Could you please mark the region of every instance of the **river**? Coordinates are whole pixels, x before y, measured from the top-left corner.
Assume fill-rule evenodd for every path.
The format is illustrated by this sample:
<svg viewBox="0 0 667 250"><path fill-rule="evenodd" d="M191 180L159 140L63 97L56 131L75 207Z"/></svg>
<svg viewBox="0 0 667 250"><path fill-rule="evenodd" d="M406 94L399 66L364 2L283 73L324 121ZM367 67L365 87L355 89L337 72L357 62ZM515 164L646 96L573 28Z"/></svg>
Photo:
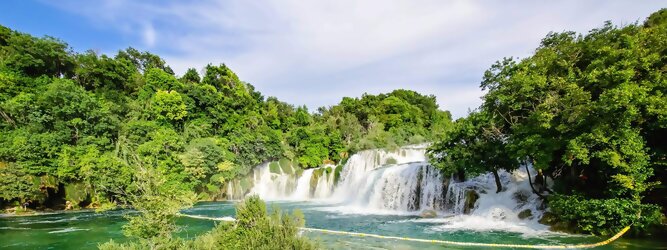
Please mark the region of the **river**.
<svg viewBox="0 0 667 250"><path fill-rule="evenodd" d="M413 215L352 214L345 209L337 212L335 206L313 202L270 202L269 207L278 206L285 211L299 209L304 213L307 227L357 232L373 233L384 235L471 242L526 244L540 244L589 243L599 241L603 238L589 236L560 234L546 231L509 232L504 230L489 230L458 228L445 226L448 222L443 219L423 219ZM78 212L19 217L0 217L0 248L7 249L93 249L100 243L113 239L121 242L127 240L120 229L125 222L123 215L129 211L110 211L101 213L89 212ZM443 245L377 239L330 235L318 233L306 233L307 236L319 242L322 247L329 249L443 249ZM234 216L234 202L205 202L196 205L183 213L215 217ZM601 249L667 249L667 242L643 239L638 240L623 238ZM211 229L216 222L189 218L179 218L178 223L183 229L177 236L189 238ZM447 249L476 249L472 248L455 247L448 246Z"/></svg>
<svg viewBox="0 0 667 250"><path fill-rule="evenodd" d="M592 243L605 239L593 236L565 234L550 231L547 226L538 222L544 211L541 199L531 192L525 168L512 172L499 171L503 190L497 194L493 176L487 173L460 183L445 176L428 164L425 145L415 145L391 151L369 150L352 155L343 166L324 166L316 169L300 170L287 160L257 166L248 176L228 183L223 196L231 200L238 200L249 194L258 195L268 203L269 208L278 207L285 211L300 210L305 214L306 227L394 236L467 242L549 245ZM132 211L120 210L100 213L90 212L75 212L22 217L0 217L0 248L23 249L89 249L109 240L125 241L121 228L126 221L124 215ZM443 249L442 245L360 237L340 236L304 231L305 235L319 242L322 247L330 249ZM199 203L182 213L212 217L234 217L235 201ZM667 249L667 241L660 239L633 239L623 238L602 249ZM212 229L216 222L190 218L179 218L178 223L184 229L178 233L179 237L190 238ZM437 218L422 218L418 215L426 210L437 213Z"/></svg>

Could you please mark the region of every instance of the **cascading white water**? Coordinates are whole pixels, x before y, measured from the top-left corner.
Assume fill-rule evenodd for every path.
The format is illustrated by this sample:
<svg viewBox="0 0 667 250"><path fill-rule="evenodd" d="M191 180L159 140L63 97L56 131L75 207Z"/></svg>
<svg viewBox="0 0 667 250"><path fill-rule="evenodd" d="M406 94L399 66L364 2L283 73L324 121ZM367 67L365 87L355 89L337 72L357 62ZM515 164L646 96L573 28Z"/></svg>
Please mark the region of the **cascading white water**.
<svg viewBox="0 0 667 250"><path fill-rule="evenodd" d="M227 191L228 197L240 199L239 194L256 194L267 200L293 200L297 201L312 200L329 203L352 212L384 213L393 212L415 212L428 209L438 211L443 214L458 215L469 213L480 218L515 219L520 211L530 210L531 218L539 218L541 210L536 208L539 201L530 190L526 180L525 170L511 173L499 171L505 191L495 194L495 183L492 174L482 175L464 182L456 182L451 178L442 176L441 172L429 165L426 156L426 144L401 148L393 151L385 150L365 150L351 156L342 168L336 181L336 166L330 165L298 172L295 167L278 165L272 169L268 163L255 168L250 178L243 183L251 186L246 193L241 190L243 185L228 184ZM476 201L465 202L470 196L479 197Z"/></svg>
<svg viewBox="0 0 667 250"><path fill-rule="evenodd" d="M417 211L425 209L443 210L445 203L445 189L448 179L443 178L439 172L428 164L426 157L426 145L416 145L393 150L366 150L352 155L339 173L339 181L336 181L336 173L337 166L329 165L314 169L308 169L299 174L294 171L290 174L281 170L286 166L276 165L272 170L269 164L264 164L254 169L250 182L254 184L247 194L256 194L267 200L315 200L385 211ZM232 184L227 187L228 197L237 198L234 192L239 192Z"/></svg>
<svg viewBox="0 0 667 250"><path fill-rule="evenodd" d="M267 163L255 168L251 175L241 180L230 182L227 187L227 198L240 199L249 194L256 194L266 200L284 200L325 202L330 205L323 208L345 213L402 214L416 214L423 210L434 210L445 217L438 219L430 219L426 221L443 221L432 230L503 230L527 233L546 230L546 226L540 224L536 221L541 217L540 200L530 189L525 171L519 170L512 172L499 171L503 191L497 194L493 174L487 173L463 182L456 182L450 177L445 177L428 163L425 150L427 145L419 145L400 148L394 151L384 150L365 150L351 156L343 167L330 165L312 169L301 170L290 164ZM519 219L519 213L523 214L525 218Z"/></svg>
<svg viewBox="0 0 667 250"><path fill-rule="evenodd" d="M494 178L490 172L463 182L451 183L448 188L447 195L448 202L451 207L447 210L455 215L439 219L443 223L432 230L462 230L493 231L500 230L520 233L528 235L533 234L548 233L548 227L538 222L544 210L540 208L541 202L539 197L532 192L526 171L521 168L512 172L498 171L503 188L501 192L496 193L496 186ZM467 192L474 192L478 197L470 214L464 215L463 210Z"/></svg>
<svg viewBox="0 0 667 250"><path fill-rule="evenodd" d="M294 193L290 196L290 199L295 200L306 200L309 198L310 192L310 180L312 177L314 169L308 169L303 172L302 176L298 178L296 189Z"/></svg>
<svg viewBox="0 0 667 250"><path fill-rule="evenodd" d="M330 196L333 191L334 187L334 180L335 174L331 173L326 175L318 179L318 180L314 189L313 196L312 194L311 198L318 199L324 199L330 197ZM329 168L333 169L337 166L329 165L324 168L330 167Z"/></svg>
<svg viewBox="0 0 667 250"><path fill-rule="evenodd" d="M273 200L286 199L285 194L291 194L294 190L294 183L295 181L293 177L287 174L279 173L272 173L268 164L264 164L253 171L254 185L249 193L254 194L259 194L264 199Z"/></svg>
<svg viewBox="0 0 667 250"><path fill-rule="evenodd" d="M351 156L341 172L340 183L336 186L331 199L335 201L344 202L354 202L359 203L361 199L370 199L362 194L369 194L373 185L386 169L391 167L386 165L402 165L412 162L426 162L425 146L419 147L414 147L405 147L400 149L396 152L381 150L365 150Z"/></svg>

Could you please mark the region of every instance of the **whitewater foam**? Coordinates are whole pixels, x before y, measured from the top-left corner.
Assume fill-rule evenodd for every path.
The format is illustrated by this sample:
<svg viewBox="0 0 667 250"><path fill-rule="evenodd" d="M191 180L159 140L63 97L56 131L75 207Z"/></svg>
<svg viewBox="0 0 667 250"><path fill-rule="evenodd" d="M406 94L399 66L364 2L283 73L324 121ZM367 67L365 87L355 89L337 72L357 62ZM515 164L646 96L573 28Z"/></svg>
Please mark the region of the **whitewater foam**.
<svg viewBox="0 0 667 250"><path fill-rule="evenodd" d="M58 230L48 232L49 234L66 233L78 231L87 231L91 229L86 229L73 227L69 227L67 228L66 228Z"/></svg>
<svg viewBox="0 0 667 250"><path fill-rule="evenodd" d="M469 230L478 231L490 231L499 230L520 233L526 235L534 235L548 232L548 227L537 222L542 214L540 197L532 193L525 170L517 170L512 172L498 171L504 189L497 194L494 177L490 172L462 182L456 182L453 178L442 176L441 172L428 163L425 144L392 150L365 150L352 155L343 167L336 184L335 180L334 166L329 165L305 170L299 174L293 173L284 173L282 169L272 172L268 164L264 164L254 169L252 175L252 187L248 193L258 195L265 200L274 201L306 201L321 204L324 206L309 208L344 215L361 214L418 216L423 210L435 210L440 218L430 219L411 219L410 221L439 224L428 229L435 231ZM465 200L470 196L478 196L473 206ZM521 220L518 216L522 211L528 217ZM476 193L469 196L468 192Z"/></svg>

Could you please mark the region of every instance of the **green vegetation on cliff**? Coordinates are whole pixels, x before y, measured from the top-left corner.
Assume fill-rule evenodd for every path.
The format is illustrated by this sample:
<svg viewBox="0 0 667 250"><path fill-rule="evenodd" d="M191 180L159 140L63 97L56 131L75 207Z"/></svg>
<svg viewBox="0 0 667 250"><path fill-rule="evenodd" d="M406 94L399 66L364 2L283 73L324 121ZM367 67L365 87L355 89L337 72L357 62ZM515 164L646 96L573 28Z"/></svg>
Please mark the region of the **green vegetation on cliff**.
<svg viewBox="0 0 667 250"><path fill-rule="evenodd" d="M387 94L365 95L360 98L343 98L340 104L311 113L304 105L296 107L272 97L264 98L251 84L244 82L226 65L208 65L199 72L192 68L180 77L158 56L131 48L120 51L114 56L89 51L82 53L73 52L66 43L51 37L38 38L0 26L0 176L0 207L28 204L29 208L97 207L112 204L126 204L128 195L137 191L134 184L136 168L155 169L165 176L165 184L198 194L199 199L215 199L228 182L249 172L251 168L264 162L282 159L280 164L271 165L273 171L293 171L338 162L358 150L379 147L391 147L430 140L441 134L451 121L449 113L438 109L434 96L425 96L409 90L397 90ZM239 181L232 185L249 186L248 181Z"/></svg>
<svg viewBox="0 0 667 250"><path fill-rule="evenodd" d="M667 178L667 94L667 10L663 9L651 15L645 23L616 27L609 22L585 35L580 35L573 32L553 33L547 35L532 56L519 60L507 58L494 64L485 74L481 86L487 93L481 106L467 117L457 120L451 131L431 148L434 163L448 173L473 174L502 169L511 170L521 165L532 165L537 171L533 185L536 192L545 197L554 217L578 231L599 234L615 233L626 225L634 223L633 229L638 232L660 222L660 207L650 203L666 204L664 183ZM552 190L543 185L547 180L555 182Z"/></svg>

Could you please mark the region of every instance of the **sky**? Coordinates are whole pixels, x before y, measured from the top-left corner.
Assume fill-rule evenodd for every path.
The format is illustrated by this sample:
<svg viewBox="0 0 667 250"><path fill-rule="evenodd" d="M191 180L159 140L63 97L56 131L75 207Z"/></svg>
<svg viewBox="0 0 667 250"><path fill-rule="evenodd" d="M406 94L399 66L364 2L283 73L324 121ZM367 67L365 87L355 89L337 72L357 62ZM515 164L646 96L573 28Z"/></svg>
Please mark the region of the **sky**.
<svg viewBox="0 0 667 250"><path fill-rule="evenodd" d="M365 93L373 94L384 93L401 88L436 96L441 109L450 110L454 117L461 117L480 105L483 92L478 87L484 72L496 61L506 57L524 58L531 55L543 37L550 32L576 31L582 34L600 26L607 20L620 26L641 22L651 13L667 6L667 1L616 1L612 0L528 1L506 0L491 1L399 0L392 1L380 0L242 0L140 1L130 0L48 1L0 0L0 24L37 36L49 35L64 40L76 51L92 50L111 55L129 46L159 55L180 75L190 67L201 71L205 65L224 63L237 73L242 80L251 83L266 96L274 96L291 104L308 106L311 110L336 104L345 96L358 97Z"/></svg>

